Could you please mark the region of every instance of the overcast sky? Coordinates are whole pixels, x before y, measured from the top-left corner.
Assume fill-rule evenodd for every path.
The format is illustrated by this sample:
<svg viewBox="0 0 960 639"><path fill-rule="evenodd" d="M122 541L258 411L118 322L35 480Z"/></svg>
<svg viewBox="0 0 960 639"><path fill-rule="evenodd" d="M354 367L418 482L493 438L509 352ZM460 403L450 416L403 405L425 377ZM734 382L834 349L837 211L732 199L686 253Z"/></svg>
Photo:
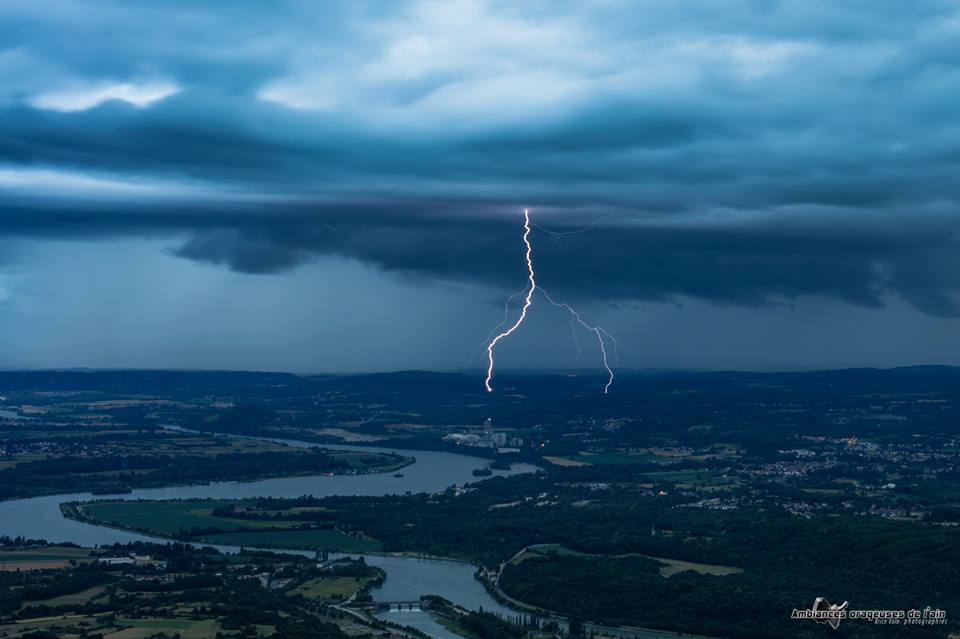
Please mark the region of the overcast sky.
<svg viewBox="0 0 960 639"><path fill-rule="evenodd" d="M0 367L108 366L341 371L464 367L503 316L505 299L525 285L522 209L530 207L536 275L555 298L568 301L621 339L620 366L772 369L960 362L960 2L873 0L591 1L283 2L2 0L0 4ZM529 322L497 347L505 366L576 367L569 316L536 299ZM591 334L581 331L582 367L600 364Z"/></svg>

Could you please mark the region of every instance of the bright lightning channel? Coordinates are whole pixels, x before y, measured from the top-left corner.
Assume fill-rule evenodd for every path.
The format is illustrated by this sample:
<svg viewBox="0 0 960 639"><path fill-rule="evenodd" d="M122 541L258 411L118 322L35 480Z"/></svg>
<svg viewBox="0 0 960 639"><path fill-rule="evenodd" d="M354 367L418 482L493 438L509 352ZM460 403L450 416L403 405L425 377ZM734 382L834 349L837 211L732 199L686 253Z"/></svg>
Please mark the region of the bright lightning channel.
<svg viewBox="0 0 960 639"><path fill-rule="evenodd" d="M524 321L528 310L532 303L532 298L537 288L532 259L532 246L529 240L531 229L528 209L524 209L524 228L523 241L526 247L525 257L528 271L528 288L520 315L514 324L491 340L487 347L488 359L488 366L485 387L488 392L494 391L491 383L494 367L494 349L498 342L515 332Z"/></svg>
<svg viewBox="0 0 960 639"><path fill-rule="evenodd" d="M487 345L488 364L485 387L488 392L493 392L492 381L494 366L494 349L499 342L513 333L520 327L526 318L527 312L532 304L534 294L539 291L550 304L556 307L566 309L571 315L571 321L575 322L596 335L601 352L604 366L608 374L608 380L604 387L604 394L607 394L615 378L610 364L604 338L611 340L615 352L619 341L602 327L591 325L584 321L577 310L565 302L557 302L541 287L537 286L532 257L532 245L529 238L532 226L539 226L531 223L528 209L524 209L524 228L523 241L526 248L525 257L528 274L528 284L524 301L519 317L510 327L495 336ZM521 293L516 293L507 300L504 320L494 330L506 323L510 301ZM580 349L579 343L574 336L578 351L578 362Z"/></svg>
<svg viewBox="0 0 960 639"><path fill-rule="evenodd" d="M526 291L526 286L525 288L512 294L505 302L504 307L504 314L502 320L493 328L489 332L485 339L478 344L467 363L468 366L472 365L475 361L480 353L484 350L491 340L503 326L507 325L512 311L511 306L514 300L519 297L525 295ZM573 321L571 318L571 325L574 326Z"/></svg>

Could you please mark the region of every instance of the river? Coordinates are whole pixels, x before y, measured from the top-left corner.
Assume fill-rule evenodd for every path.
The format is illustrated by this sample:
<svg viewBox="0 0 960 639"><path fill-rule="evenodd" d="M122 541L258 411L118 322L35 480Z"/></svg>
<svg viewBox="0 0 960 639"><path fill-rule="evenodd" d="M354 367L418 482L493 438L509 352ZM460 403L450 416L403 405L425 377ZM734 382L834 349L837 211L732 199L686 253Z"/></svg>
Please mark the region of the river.
<svg viewBox="0 0 960 639"><path fill-rule="evenodd" d="M350 495L369 496L442 491L452 485L478 481L471 471L487 466L490 460L464 455L444 452L318 444L286 440L275 440L299 447L321 447L340 450L387 452L416 457L416 462L402 469L402 478L390 473L279 478L245 482L226 482L134 490L130 493L109 497L123 500L152 499L279 497ZM426 594L439 594L459 605L474 610L480 608L505 614L518 614L496 602L473 576L476 567L462 562L377 555L367 555L366 561L385 570L387 577L383 586L372 593L376 601L410 601ZM106 497L89 493L74 493L0 502L0 535L15 536L59 542L71 542L87 547L140 540L167 542L139 534L63 518L59 504L70 501L89 501ZM462 639L441 626L427 613L418 610L378 614L381 618L418 628L438 639ZM537 467L518 463L509 471L494 471L494 476L533 472Z"/></svg>
<svg viewBox="0 0 960 639"><path fill-rule="evenodd" d="M169 499L281 497L352 495L371 496L442 491L453 485L481 481L471 473L490 464L489 460L455 453L377 447L322 444L275 438L257 438L284 443L297 447L319 447L347 451L391 453L416 457L416 462L400 470L401 478L389 473L350 475L288 477L244 482L224 482L133 490L127 494L108 496L85 493L63 494L0 502L0 535L74 543L87 547L135 541L150 541L165 543L169 541L123 530L81 522L63 517L59 505L65 502L104 499ZM371 593L375 601L411 601L428 594L439 595L465 608L495 612L504 615L518 615L517 611L495 601L474 576L475 566L463 562L372 554L364 556L367 562L386 571L385 585ZM419 629L436 639L464 639L441 626L428 612L404 610L376 614L379 618ZM587 623L587 630L632 639L677 639L679 634L663 631L606 627ZM516 463L509 471L493 471L493 477L537 471L537 466ZM223 551L236 552L238 547L215 546Z"/></svg>

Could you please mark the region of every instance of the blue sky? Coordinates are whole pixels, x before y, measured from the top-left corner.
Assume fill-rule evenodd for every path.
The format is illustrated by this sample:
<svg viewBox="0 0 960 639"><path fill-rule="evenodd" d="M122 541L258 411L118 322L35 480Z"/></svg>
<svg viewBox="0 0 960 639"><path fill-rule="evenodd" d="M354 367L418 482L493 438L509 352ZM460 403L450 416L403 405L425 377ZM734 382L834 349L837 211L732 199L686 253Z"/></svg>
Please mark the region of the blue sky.
<svg viewBox="0 0 960 639"><path fill-rule="evenodd" d="M522 208L528 207L539 226L568 234L532 233L540 276L550 290L616 332L626 346L622 366L774 368L960 362L958 216L960 147L960 5L956 2L815 1L671 2L600 0L589 2L140 2L7 0L0 4L0 366L141 366L335 370L462 367L501 315L503 299L523 286ZM525 367L574 365L567 318L538 308L530 324L504 347L504 362Z"/></svg>

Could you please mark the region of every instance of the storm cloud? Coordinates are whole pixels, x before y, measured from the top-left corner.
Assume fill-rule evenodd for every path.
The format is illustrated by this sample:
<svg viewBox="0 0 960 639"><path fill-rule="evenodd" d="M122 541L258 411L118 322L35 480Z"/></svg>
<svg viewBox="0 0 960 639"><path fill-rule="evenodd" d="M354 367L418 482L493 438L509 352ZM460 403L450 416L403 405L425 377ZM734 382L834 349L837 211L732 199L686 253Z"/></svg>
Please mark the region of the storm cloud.
<svg viewBox="0 0 960 639"><path fill-rule="evenodd" d="M774 1L706 2L441 2L259 3L14 1L0 5L0 231L9 238L85 239L166 238L172 255L243 272L281 274L332 254L408 277L489 284L513 291L523 284L520 210L529 205L537 223L564 236L536 229L533 236L543 279L566 296L619 304L697 298L724 305L773 306L813 295L878 308L894 295L935 318L960 316L960 114L960 7L955 3Z"/></svg>

